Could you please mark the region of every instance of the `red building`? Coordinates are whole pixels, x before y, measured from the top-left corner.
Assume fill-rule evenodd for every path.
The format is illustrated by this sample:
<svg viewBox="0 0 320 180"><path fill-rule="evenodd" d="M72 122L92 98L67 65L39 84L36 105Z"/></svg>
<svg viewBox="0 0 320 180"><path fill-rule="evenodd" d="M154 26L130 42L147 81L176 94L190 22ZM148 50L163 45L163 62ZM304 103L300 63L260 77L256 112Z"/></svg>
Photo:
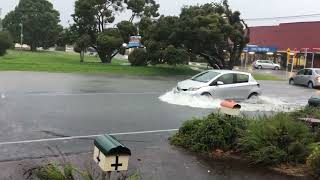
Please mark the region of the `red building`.
<svg viewBox="0 0 320 180"><path fill-rule="evenodd" d="M261 46L270 46L278 48L278 52L286 52L289 47L293 51L297 51L302 52L299 54L304 54L306 48L308 52L307 67L311 67L312 63L313 55L314 57L314 67L320 67L320 21L316 22L307 22L287 23L281 24L277 26L270 26L250 27L250 44Z"/></svg>

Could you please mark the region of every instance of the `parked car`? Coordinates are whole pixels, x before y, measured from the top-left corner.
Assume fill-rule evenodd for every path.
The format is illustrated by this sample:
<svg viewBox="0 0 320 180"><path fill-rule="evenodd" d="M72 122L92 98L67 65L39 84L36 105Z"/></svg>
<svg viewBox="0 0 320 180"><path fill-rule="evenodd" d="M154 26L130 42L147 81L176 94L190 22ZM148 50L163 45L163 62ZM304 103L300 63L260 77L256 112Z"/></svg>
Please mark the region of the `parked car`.
<svg viewBox="0 0 320 180"><path fill-rule="evenodd" d="M312 88L319 87L320 85L320 69L316 68L305 68L307 69L303 69L297 72L296 75L295 75L289 79L289 84L294 85L303 85L309 87L307 88Z"/></svg>
<svg viewBox="0 0 320 180"><path fill-rule="evenodd" d="M260 95L261 93L260 85L253 77L250 73L239 72L235 71L227 70L208 70L196 75L190 79L183 81L178 83L174 91L176 93L183 93L191 95L199 95L223 99L240 100L249 99L252 97Z"/></svg>
<svg viewBox="0 0 320 180"><path fill-rule="evenodd" d="M278 70L280 69L280 65L273 62L269 60L258 60L254 62L253 67L257 69L271 69Z"/></svg>

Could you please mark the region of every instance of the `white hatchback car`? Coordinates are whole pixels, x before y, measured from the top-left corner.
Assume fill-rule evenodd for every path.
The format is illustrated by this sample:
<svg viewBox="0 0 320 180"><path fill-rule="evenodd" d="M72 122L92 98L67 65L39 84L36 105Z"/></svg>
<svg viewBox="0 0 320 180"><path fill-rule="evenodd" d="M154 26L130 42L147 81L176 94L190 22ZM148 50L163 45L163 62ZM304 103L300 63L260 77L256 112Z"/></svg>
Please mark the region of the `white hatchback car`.
<svg viewBox="0 0 320 180"><path fill-rule="evenodd" d="M178 84L174 91L176 93L183 93L193 95L199 95L213 97L221 99L226 99L239 100L250 99L251 97L261 95L261 91L259 83L254 79L250 73L239 72L235 71L227 70L209 70L201 73L187 80L178 83Z"/></svg>
<svg viewBox="0 0 320 180"><path fill-rule="evenodd" d="M280 65L275 63L270 60L258 60L254 62L253 67L257 69L271 69L278 70L280 69Z"/></svg>

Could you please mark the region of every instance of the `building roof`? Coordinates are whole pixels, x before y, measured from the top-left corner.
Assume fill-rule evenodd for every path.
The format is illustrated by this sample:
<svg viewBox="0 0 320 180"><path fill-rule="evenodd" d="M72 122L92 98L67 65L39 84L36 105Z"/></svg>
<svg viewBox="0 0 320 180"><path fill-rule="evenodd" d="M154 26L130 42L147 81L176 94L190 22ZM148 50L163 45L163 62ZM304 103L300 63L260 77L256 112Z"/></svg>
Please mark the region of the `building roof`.
<svg viewBox="0 0 320 180"><path fill-rule="evenodd" d="M320 21L315 22L307 22L287 23L281 24L278 26L266 26L250 27L250 44L253 44L261 46L271 46L275 47L279 50L285 51L289 48L292 50L304 51L305 48L308 48L308 51L315 51L320 52Z"/></svg>

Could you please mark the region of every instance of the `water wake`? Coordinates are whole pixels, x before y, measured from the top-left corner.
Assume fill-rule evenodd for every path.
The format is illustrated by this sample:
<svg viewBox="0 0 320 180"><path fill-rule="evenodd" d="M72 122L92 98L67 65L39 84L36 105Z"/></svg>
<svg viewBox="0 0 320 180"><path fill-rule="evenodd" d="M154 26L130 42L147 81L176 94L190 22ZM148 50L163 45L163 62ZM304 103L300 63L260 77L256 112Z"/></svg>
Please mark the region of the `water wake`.
<svg viewBox="0 0 320 180"><path fill-rule="evenodd" d="M244 101L238 103L242 106L242 111L251 112L255 111L266 112L272 111L275 112L281 112L279 111L287 112L292 111L306 105L305 103L301 102L293 102L282 100L279 98L263 96L258 97L254 98ZM201 96L195 96L183 94L176 94L172 91L170 91L159 97L160 100L167 103L176 105L187 106L196 108L215 109L220 108L220 104L222 101L222 99L214 99L209 97Z"/></svg>

